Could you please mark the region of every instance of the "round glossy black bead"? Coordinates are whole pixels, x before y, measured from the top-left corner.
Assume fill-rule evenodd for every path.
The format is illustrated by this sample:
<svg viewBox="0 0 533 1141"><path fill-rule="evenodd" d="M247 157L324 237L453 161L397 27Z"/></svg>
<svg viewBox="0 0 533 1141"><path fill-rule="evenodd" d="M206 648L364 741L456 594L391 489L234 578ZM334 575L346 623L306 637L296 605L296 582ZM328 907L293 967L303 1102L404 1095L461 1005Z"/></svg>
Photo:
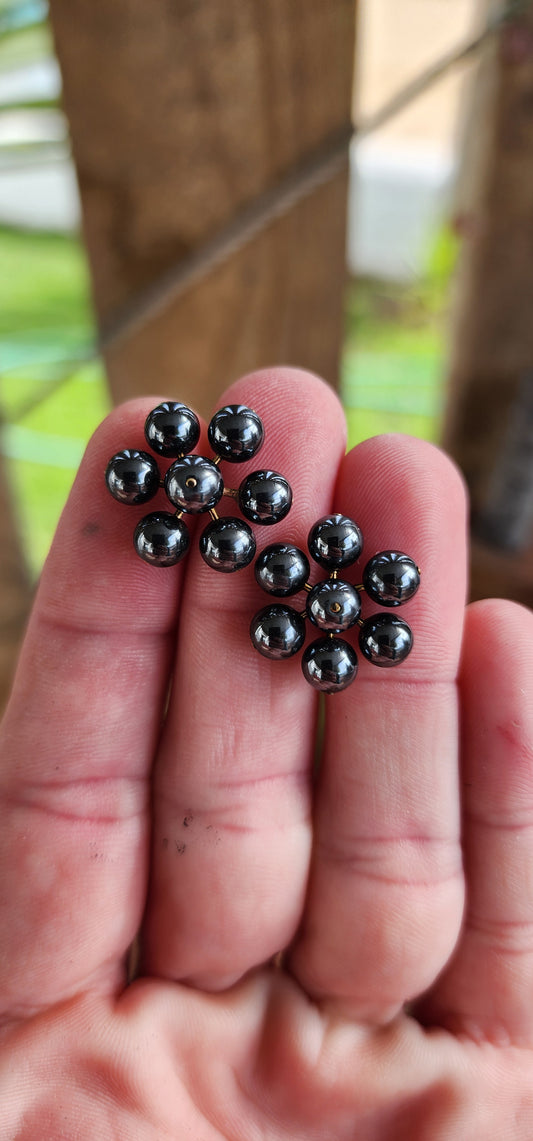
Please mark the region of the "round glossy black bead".
<svg viewBox="0 0 533 1141"><path fill-rule="evenodd" d="M243 463L250 459L258 452L262 445L264 436L263 424L257 413L243 405L233 405L224 407L215 413L208 427L208 437L211 445L216 454L226 461L237 463Z"/></svg>
<svg viewBox="0 0 533 1141"><path fill-rule="evenodd" d="M410 652L413 644L413 634L408 624L401 619L393 615L382 613L368 618L363 624L360 631L359 644L362 652L367 660L380 667L391 667L403 662Z"/></svg>
<svg viewBox="0 0 533 1141"><path fill-rule="evenodd" d="M134 449L126 449L111 458L107 466L105 476L108 488L115 499L122 503L133 505L148 502L157 492L160 485L160 474L156 462L153 457L142 451Z"/></svg>
<svg viewBox="0 0 533 1141"><path fill-rule="evenodd" d="M231 516L214 520L205 528L200 538L200 551L204 560L211 568L225 573L229 573L244 568L253 560L256 550L256 543L252 532L247 523Z"/></svg>
<svg viewBox="0 0 533 1141"><path fill-rule="evenodd" d="M307 602L307 614L311 621L320 628L331 633L343 631L353 626L358 620L361 609L361 602L359 593L351 584L337 579L331 579L317 584L309 594Z"/></svg>
<svg viewBox="0 0 533 1141"><path fill-rule="evenodd" d="M241 511L245 517L256 524L269 525L278 523L288 514L292 503L292 491L289 483L281 474L268 470L261 470L252 473L244 479L239 488L238 500Z"/></svg>
<svg viewBox="0 0 533 1141"><path fill-rule="evenodd" d="M290 544L277 543L271 545L264 549L257 559L255 565L255 577L260 587L269 594L278 597L286 597L301 591L308 580L310 572L310 564L305 553L295 546Z"/></svg>
<svg viewBox="0 0 533 1141"><path fill-rule="evenodd" d="M309 534L308 543L310 553L314 560L326 569L332 570L348 566L355 562L361 553L363 546L363 537L360 529L354 521L340 514L332 514L322 518L314 525Z"/></svg>
<svg viewBox="0 0 533 1141"><path fill-rule="evenodd" d="M166 457L174 457L191 452L196 445L200 435L200 424L194 412L184 404L177 402L164 402L151 411L145 422L145 435L148 445L157 453Z"/></svg>
<svg viewBox="0 0 533 1141"><path fill-rule="evenodd" d="M252 620L250 627L250 632L252 643L257 650L264 656L273 660L279 660L289 658L300 650L305 640L305 622L302 616L290 607L272 604L259 611Z"/></svg>
<svg viewBox="0 0 533 1141"><path fill-rule="evenodd" d="M189 537L186 525L173 514L161 512L153 512L139 521L134 533L134 545L138 555L147 562L158 567L163 567L173 565L180 561L187 552L189 545Z"/></svg>
<svg viewBox="0 0 533 1141"><path fill-rule="evenodd" d="M347 688L355 678L358 666L356 653L350 645L342 639L333 637L324 637L311 643L305 651L302 660L302 669L305 678L313 687L327 693L337 693Z"/></svg>
<svg viewBox="0 0 533 1141"><path fill-rule="evenodd" d="M215 507L222 496L224 489L223 478L216 465L202 456L192 455L175 461L168 470L165 479L165 489L168 497L173 504L187 513L193 514L205 512Z"/></svg>
<svg viewBox="0 0 533 1141"><path fill-rule="evenodd" d="M420 574L415 562L408 556L398 551L384 551L375 555L367 564L363 573L363 581L365 589L372 600L388 607L396 607L412 598L416 592L420 583Z"/></svg>

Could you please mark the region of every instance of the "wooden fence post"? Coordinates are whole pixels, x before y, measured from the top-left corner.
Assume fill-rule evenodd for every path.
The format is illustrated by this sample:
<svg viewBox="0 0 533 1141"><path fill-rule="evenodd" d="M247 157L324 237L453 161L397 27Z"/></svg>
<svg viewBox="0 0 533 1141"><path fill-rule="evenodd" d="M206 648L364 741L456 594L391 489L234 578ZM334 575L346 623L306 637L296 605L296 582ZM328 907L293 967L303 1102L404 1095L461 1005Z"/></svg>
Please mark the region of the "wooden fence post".
<svg viewBox="0 0 533 1141"><path fill-rule="evenodd" d="M345 160L333 175L202 276L129 335L108 348L105 354L112 394L116 401L144 391L179 396L207 413L225 385L245 370L275 363L306 365L336 384L342 332L347 164L354 51L355 0L205 0L199 5L186 0L51 0L50 7L79 182L97 317L102 330L109 330L127 309L173 267L184 265L255 202L291 175L297 185L300 167L343 151Z"/></svg>
<svg viewBox="0 0 533 1141"><path fill-rule="evenodd" d="M486 141L478 158L473 200L461 222L464 244L451 368L450 397L444 443L465 474L472 502L472 596L504 595L533 606L533 150L533 7L528 5L521 17L509 22L490 46L483 79L487 91L483 106ZM487 66L492 73L487 82Z"/></svg>

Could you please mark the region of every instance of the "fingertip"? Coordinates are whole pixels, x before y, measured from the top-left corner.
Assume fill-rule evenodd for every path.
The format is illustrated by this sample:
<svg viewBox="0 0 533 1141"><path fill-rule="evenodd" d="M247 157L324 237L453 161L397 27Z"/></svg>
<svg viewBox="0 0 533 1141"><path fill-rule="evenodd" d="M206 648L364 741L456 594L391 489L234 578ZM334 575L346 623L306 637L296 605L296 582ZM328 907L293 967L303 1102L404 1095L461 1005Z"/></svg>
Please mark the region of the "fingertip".
<svg viewBox="0 0 533 1141"><path fill-rule="evenodd" d="M468 621L474 628L480 623L494 629L498 628L507 630L510 637L517 635L525 638L529 632L529 628L533 623L533 611L526 606L507 598L485 598L470 603L467 608Z"/></svg>
<svg viewBox="0 0 533 1141"><path fill-rule="evenodd" d="M406 617L414 632L415 647L401 673L402 678L434 675L443 678L455 678L459 659L467 577L467 504L463 480L455 466L439 447L407 435L389 434L371 438L356 446L346 457L340 468L335 496L336 508L356 520L361 527L365 543L363 560L382 550L397 550L409 555L421 570L421 587L406 609Z"/></svg>
<svg viewBox="0 0 533 1141"><path fill-rule="evenodd" d="M450 457L435 444L406 434L388 433L368 438L352 449L347 458L348 468L353 464L360 470L366 467L372 472L372 482L393 492L395 485L404 500L406 496L419 504L424 503L428 498L434 500L435 492L440 493L459 518L466 519L468 498L465 481L459 469ZM341 471L341 479L345 476Z"/></svg>
<svg viewBox="0 0 533 1141"><path fill-rule="evenodd" d="M144 431L144 426L149 413L161 403L168 400L168 396L151 395L132 398L114 407L97 427L89 440L79 473L83 478L85 465L104 464L104 470L110 456L126 447L132 447L149 450ZM197 414L202 430L206 429L201 417ZM154 457L165 466L167 462L161 457Z"/></svg>
<svg viewBox="0 0 533 1141"><path fill-rule="evenodd" d="M126 448L150 451L144 435L144 425L149 412L164 398L149 396L134 398L114 408L96 429L89 441L57 529L42 575L37 601L37 612L55 623L72 622L77 625L92 628L120 629L150 627L155 632L173 625L175 620L176 586L182 572L181 565L162 568L150 566L136 555L133 545L134 530L141 517L151 511L168 510L168 501L161 490L148 503L133 506L118 502L110 495L105 478L107 465L112 456ZM162 475L170 461L154 456Z"/></svg>
<svg viewBox="0 0 533 1141"><path fill-rule="evenodd" d="M309 371L289 366L279 366L257 370L240 378L223 394L223 404L245 400L262 416L276 421L280 435L284 430L286 439L293 438L295 444L303 425L318 414L323 420L325 434L331 431L336 439L346 440L346 421L339 397L332 387L317 375ZM290 409L290 416L285 414Z"/></svg>
<svg viewBox="0 0 533 1141"><path fill-rule="evenodd" d="M437 554L442 558L443 544L448 543L450 559L448 574L453 566L462 568L461 584L456 585L464 604L464 579L468 505L465 484L457 467L441 449L430 443L408 435L388 434L373 437L357 445L346 457L340 469L335 498L341 511L350 507L377 549L392 548L407 550L418 560L432 558Z"/></svg>
<svg viewBox="0 0 533 1141"><path fill-rule="evenodd" d="M533 612L528 608L509 599L492 598L479 600L469 604L465 613L465 623L460 675L463 686L468 686L469 691L478 690L509 693L524 685L531 692L530 680L533 670Z"/></svg>

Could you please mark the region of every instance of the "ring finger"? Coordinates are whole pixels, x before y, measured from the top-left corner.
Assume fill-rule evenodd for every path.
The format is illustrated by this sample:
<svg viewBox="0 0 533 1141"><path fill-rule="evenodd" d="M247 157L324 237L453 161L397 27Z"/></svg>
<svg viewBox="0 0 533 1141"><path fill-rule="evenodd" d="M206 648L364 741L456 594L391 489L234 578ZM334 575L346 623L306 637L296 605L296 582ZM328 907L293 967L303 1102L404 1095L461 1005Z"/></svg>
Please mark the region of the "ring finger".
<svg viewBox="0 0 533 1141"><path fill-rule="evenodd" d="M417 595L402 613L414 630L414 648L408 660L396 670L378 670L363 660L355 683L344 693L327 700L326 738L316 801L314 850L305 919L291 955L291 968L310 995L331 1000L362 1020L383 1021L393 1016L403 1003L426 988L446 962L458 937L463 907L458 784L456 675L460 647L465 588L465 508L463 488L452 465L436 448L406 437L379 437L355 448L342 465L335 498L335 508L361 523L366 549L363 561L381 549L397 549L411 555L422 569L422 583ZM364 615L373 608L364 600Z"/></svg>

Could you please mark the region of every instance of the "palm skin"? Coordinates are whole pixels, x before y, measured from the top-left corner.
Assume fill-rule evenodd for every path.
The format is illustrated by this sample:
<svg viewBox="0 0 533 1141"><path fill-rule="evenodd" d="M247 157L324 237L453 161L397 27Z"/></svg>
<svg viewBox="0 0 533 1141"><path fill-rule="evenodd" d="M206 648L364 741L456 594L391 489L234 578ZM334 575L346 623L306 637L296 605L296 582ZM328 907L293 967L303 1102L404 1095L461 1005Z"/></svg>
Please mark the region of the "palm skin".
<svg viewBox="0 0 533 1141"><path fill-rule="evenodd" d="M45 569L0 741L0 1136L11 1141L189 1141L529 1141L533 1135L533 625L531 613L509 603L487 602L465 609L464 493L451 463L431 446L401 437L371 439L344 458L344 422L334 395L314 377L283 368L243 379L220 402L245 402L261 413L268 432L263 463L288 475L295 493L294 510L273 536L303 543L312 522L334 506L361 523L368 556L387 547L408 551L422 567L422 588L405 613L416 634L412 656L396 671L377 671L363 662L354 686L328 702L318 778L314 777L316 696L303 680L298 661L267 663L248 646L248 619L263 602L250 571L226 577L206 569L195 551L179 566L163 572L144 565L131 551L132 514L109 499L102 479L108 457L121 446L141 446L144 417L156 401L135 401L112 413L91 442ZM142 957L136 981L126 986L128 949L140 929Z"/></svg>

